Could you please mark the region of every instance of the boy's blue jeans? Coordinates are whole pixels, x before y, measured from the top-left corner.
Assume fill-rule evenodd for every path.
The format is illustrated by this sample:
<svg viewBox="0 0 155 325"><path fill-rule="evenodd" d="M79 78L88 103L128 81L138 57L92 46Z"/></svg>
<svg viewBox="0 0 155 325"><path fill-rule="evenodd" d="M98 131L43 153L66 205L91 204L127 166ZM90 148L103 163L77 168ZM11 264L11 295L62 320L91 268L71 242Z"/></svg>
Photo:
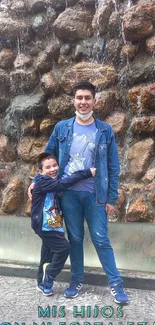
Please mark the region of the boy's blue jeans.
<svg viewBox="0 0 155 325"><path fill-rule="evenodd" d="M84 228L84 219L86 219L88 226L91 238L97 252L99 259L104 270L108 278L109 284L117 283L122 282L119 272L116 266L115 261L113 250L110 243L108 236L107 221L107 214L104 205L100 206L96 204L96 199L95 194L86 191L82 191L66 190L61 198L61 204L64 218L66 225L68 236L71 246L70 261L71 259L71 267L72 281L83 282L84 274L84 261L83 250Z"/></svg>

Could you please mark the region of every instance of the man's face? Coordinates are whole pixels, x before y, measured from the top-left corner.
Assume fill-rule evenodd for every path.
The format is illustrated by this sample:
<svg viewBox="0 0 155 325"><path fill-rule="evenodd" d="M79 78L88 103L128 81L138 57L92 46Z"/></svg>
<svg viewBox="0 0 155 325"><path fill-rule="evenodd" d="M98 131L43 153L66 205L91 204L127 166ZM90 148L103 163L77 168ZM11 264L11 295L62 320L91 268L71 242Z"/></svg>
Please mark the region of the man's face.
<svg viewBox="0 0 155 325"><path fill-rule="evenodd" d="M56 160L52 158L48 159L43 160L42 165L42 170L39 170L40 174L43 175L47 175L53 178L56 178L57 176L58 171L59 167Z"/></svg>
<svg viewBox="0 0 155 325"><path fill-rule="evenodd" d="M77 89L74 99L74 105L77 111L82 114L87 114L92 110L94 106L96 101L92 94L89 90L85 89L79 89L78 91Z"/></svg>

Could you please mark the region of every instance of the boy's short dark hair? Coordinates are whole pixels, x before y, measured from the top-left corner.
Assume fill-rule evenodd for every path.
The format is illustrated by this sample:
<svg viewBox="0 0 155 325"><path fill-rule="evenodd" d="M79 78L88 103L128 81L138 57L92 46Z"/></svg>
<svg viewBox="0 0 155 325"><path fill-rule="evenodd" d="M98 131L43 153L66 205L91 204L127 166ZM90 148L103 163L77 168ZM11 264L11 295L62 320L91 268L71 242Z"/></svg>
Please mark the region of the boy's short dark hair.
<svg viewBox="0 0 155 325"><path fill-rule="evenodd" d="M58 162L56 157L54 157L56 156L48 152L44 152L42 153L38 156L38 160L37 164L39 169L42 170L42 165L44 160L48 159L52 159L56 160L57 164Z"/></svg>
<svg viewBox="0 0 155 325"><path fill-rule="evenodd" d="M95 86L91 83L87 81L79 81L81 82L76 82L78 83L74 84L73 89L73 95L75 96L77 90L81 89L85 90L89 90L92 94L94 98L95 96L96 90Z"/></svg>

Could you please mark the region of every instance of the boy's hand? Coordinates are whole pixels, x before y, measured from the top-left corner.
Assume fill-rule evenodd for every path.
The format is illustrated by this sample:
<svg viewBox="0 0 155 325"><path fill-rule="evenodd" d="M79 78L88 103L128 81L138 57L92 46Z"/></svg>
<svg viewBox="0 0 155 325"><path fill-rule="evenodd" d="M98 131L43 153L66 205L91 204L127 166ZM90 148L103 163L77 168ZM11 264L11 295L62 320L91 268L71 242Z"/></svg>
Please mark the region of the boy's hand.
<svg viewBox="0 0 155 325"><path fill-rule="evenodd" d="M93 178L96 174L96 168L90 168L90 170L92 174Z"/></svg>
<svg viewBox="0 0 155 325"><path fill-rule="evenodd" d="M29 186L28 191L28 196L30 201L32 201L32 191L34 187L35 183L33 183Z"/></svg>

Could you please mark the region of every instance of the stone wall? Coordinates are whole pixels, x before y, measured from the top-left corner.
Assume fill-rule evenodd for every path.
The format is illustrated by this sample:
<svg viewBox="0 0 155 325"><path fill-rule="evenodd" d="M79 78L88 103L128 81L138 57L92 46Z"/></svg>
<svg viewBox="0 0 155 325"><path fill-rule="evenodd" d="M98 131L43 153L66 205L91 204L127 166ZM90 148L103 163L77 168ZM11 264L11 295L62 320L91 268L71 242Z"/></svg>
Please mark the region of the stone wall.
<svg viewBox="0 0 155 325"><path fill-rule="evenodd" d="M142 221L155 222L155 160L154 155L155 143L155 117L154 113L155 101L155 1L113 0L0 0L0 177L0 199L1 209L0 214L5 216L10 215L25 216L29 215L30 205L27 199L27 189L35 172L35 164L38 154L43 151L56 122L74 115L74 108L72 104L71 89L73 84L79 80L88 80L97 86L97 103L94 111L96 116L112 125L118 142L121 166L119 198L115 215L111 216L111 221Z"/></svg>

